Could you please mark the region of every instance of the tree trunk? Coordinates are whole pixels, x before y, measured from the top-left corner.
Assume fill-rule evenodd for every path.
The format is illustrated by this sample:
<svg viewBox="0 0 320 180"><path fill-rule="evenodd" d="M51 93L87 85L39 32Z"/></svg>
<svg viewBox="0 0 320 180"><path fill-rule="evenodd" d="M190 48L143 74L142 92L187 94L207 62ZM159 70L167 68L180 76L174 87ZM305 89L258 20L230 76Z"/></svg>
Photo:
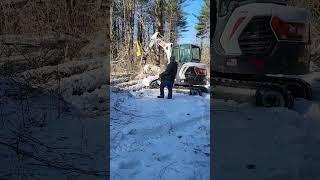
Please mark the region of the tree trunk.
<svg viewBox="0 0 320 180"><path fill-rule="evenodd" d="M128 52L129 58L131 62L132 65L134 63L133 46L134 27L134 17L135 11L134 13L135 9L135 0L134 0L130 2L129 3L129 13L128 11L129 19L129 34L128 39L129 37Z"/></svg>
<svg viewBox="0 0 320 180"><path fill-rule="evenodd" d="M174 7L176 7L176 4L171 4L170 7L169 26L169 32L170 42L172 43L176 43L177 37L177 29L176 31L177 23L177 15L174 10ZM176 3L175 1L174 3Z"/></svg>
<svg viewBox="0 0 320 180"><path fill-rule="evenodd" d="M155 31L161 33L159 34L164 35L164 18L163 20L164 11L163 13L164 8L164 4L163 0L156 0L156 6L154 10L155 12ZM164 52L161 47L158 47L157 54L157 58L156 65L160 66L160 65L164 63Z"/></svg>

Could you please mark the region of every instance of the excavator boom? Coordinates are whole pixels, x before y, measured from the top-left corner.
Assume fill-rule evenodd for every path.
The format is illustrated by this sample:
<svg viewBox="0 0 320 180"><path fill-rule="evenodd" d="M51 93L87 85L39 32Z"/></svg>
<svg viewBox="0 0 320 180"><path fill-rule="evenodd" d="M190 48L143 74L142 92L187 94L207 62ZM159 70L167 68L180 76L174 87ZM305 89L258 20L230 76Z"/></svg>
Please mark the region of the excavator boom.
<svg viewBox="0 0 320 180"><path fill-rule="evenodd" d="M166 54L167 58L167 61L169 64L170 60L170 56L171 58L173 44L169 42L169 43L164 41L163 39L163 35L162 37L159 32L156 32L151 38L151 40L149 44L149 48L151 48L156 44L163 48L163 49Z"/></svg>

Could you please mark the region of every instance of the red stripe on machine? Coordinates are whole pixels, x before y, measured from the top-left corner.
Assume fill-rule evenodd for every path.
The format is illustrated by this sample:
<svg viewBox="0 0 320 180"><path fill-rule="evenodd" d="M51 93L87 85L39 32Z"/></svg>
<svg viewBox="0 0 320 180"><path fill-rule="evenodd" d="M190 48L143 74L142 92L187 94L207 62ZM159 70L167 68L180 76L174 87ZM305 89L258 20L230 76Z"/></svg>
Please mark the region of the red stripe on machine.
<svg viewBox="0 0 320 180"><path fill-rule="evenodd" d="M265 65L265 61L261 59L255 59L248 61L255 66L255 67L260 69L264 67Z"/></svg>
<svg viewBox="0 0 320 180"><path fill-rule="evenodd" d="M233 29L230 35L229 39L231 39L234 34L239 27L246 17L240 17L236 22L234 25Z"/></svg>

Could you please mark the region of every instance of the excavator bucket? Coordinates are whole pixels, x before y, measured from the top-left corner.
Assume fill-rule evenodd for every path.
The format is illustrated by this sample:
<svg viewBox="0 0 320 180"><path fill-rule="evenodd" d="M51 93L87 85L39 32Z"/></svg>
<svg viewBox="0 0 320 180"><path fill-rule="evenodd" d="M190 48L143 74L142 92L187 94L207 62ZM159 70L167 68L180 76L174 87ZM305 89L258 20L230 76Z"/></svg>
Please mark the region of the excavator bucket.
<svg viewBox="0 0 320 180"><path fill-rule="evenodd" d="M151 36L149 46L149 48L152 48L155 43L156 43L159 32L156 32L155 34Z"/></svg>
<svg viewBox="0 0 320 180"><path fill-rule="evenodd" d="M170 61L171 53L173 44L169 42L170 43L165 42L163 36L160 36L162 35L158 33L160 32L157 32L151 37L149 45L149 49L151 49L154 45L155 44L156 44L162 47L166 54L167 58L167 62L169 63Z"/></svg>

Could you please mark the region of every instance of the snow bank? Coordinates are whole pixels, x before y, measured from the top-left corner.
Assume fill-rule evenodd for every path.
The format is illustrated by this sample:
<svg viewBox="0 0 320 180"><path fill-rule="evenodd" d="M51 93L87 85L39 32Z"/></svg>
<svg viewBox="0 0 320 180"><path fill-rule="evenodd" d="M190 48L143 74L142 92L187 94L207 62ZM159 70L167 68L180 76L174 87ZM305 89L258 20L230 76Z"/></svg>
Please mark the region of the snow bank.
<svg viewBox="0 0 320 180"><path fill-rule="evenodd" d="M155 76L149 76L145 78L142 80L142 84L147 87L149 87L150 83L155 80L160 78L159 77L158 75Z"/></svg>
<svg viewBox="0 0 320 180"><path fill-rule="evenodd" d="M105 167L107 156L104 146L100 146L102 142L106 142L105 129L105 115L100 117L91 118L75 108L60 98L55 94L47 94L40 92L24 95L20 94L20 86L7 79L0 78L0 108L1 112L0 135L0 157L1 161L0 166L1 171L0 174L3 179L19 179L23 178L30 179L46 179L50 180L75 178L80 180L93 179L105 179L107 174ZM17 142L20 146L14 146ZM12 92L19 93L14 95ZM16 154L18 150L20 154Z"/></svg>
<svg viewBox="0 0 320 180"><path fill-rule="evenodd" d="M136 79L143 79L149 76L158 76L161 72L161 68L155 65L150 64L146 64L148 65L145 65L138 75L137 74Z"/></svg>
<svg viewBox="0 0 320 180"><path fill-rule="evenodd" d="M40 68L28 70L23 72L19 74L19 78L20 77L28 81L34 85L40 85L56 79L59 77L56 76L61 76L60 78L64 78L69 77L76 74L80 74L90 70L97 69L103 67L103 63L105 62L105 58L97 58L95 59L89 59L77 61L72 61L61 64L54 66L45 66Z"/></svg>
<svg viewBox="0 0 320 180"><path fill-rule="evenodd" d="M108 104L108 85L102 85L101 87L96 89L92 92L84 92L81 96L77 95L73 95L65 97L65 100L70 103L73 103L71 104L87 114L99 116L105 116L108 111L109 111Z"/></svg>
<svg viewBox="0 0 320 180"><path fill-rule="evenodd" d="M103 55L107 54L106 53L106 34L103 32L99 32L94 35L88 44L81 49L80 52L82 54L86 57L95 57Z"/></svg>

